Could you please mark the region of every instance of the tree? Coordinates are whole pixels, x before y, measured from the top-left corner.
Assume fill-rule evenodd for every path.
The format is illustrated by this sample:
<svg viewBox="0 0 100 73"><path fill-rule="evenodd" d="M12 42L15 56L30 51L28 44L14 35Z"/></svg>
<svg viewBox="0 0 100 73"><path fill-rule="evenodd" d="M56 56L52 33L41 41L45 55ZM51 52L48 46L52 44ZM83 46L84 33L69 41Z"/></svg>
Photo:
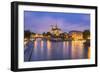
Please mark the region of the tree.
<svg viewBox="0 0 100 73"><path fill-rule="evenodd" d="M47 35L51 35L51 33L49 32L47 32Z"/></svg>
<svg viewBox="0 0 100 73"><path fill-rule="evenodd" d="M84 39L88 39L89 36L90 38L90 31L89 30L85 30L83 33L83 37Z"/></svg>
<svg viewBox="0 0 100 73"><path fill-rule="evenodd" d="M31 32L29 30L25 30L27 31L24 31L24 38L30 38Z"/></svg>
<svg viewBox="0 0 100 73"><path fill-rule="evenodd" d="M65 36L65 33L61 33L60 35L62 39L63 38L64 40Z"/></svg>
<svg viewBox="0 0 100 73"><path fill-rule="evenodd" d="M35 35L37 33L31 32L31 34Z"/></svg>
<svg viewBox="0 0 100 73"><path fill-rule="evenodd" d="M47 34L44 32L41 34L44 36Z"/></svg>

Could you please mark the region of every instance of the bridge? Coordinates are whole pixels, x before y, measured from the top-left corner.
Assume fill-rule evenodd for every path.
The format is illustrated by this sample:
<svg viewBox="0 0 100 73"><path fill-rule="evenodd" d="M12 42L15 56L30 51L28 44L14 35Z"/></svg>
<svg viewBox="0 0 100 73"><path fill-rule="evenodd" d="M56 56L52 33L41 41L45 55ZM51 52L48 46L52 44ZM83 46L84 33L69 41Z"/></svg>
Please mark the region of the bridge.
<svg viewBox="0 0 100 73"><path fill-rule="evenodd" d="M41 34L35 34L37 35L33 35L30 37L35 39L40 38L46 38L47 39L51 37L49 36L44 36Z"/></svg>

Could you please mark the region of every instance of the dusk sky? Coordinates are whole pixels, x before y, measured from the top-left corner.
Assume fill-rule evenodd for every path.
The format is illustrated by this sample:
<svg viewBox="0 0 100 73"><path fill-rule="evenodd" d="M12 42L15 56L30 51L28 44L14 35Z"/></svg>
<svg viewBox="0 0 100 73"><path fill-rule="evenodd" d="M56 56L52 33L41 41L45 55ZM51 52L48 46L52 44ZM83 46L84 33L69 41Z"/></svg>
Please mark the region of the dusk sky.
<svg viewBox="0 0 100 73"><path fill-rule="evenodd" d="M51 27L51 25L55 25L57 24L59 28L61 28L63 32L68 32L72 30L82 31L88 29L90 29L90 14L76 13L60 13L56 12L58 13L54 12L38 12L34 11L36 12L32 11L24 11L24 30L30 30L31 32L40 33L46 32L50 31Z"/></svg>

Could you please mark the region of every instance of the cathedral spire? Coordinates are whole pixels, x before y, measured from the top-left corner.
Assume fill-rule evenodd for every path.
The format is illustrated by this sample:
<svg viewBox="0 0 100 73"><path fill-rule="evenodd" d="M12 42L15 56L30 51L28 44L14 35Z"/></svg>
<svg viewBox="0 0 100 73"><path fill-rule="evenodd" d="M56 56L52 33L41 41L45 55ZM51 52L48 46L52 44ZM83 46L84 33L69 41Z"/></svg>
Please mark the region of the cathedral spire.
<svg viewBox="0 0 100 73"><path fill-rule="evenodd" d="M57 23L55 27L58 28Z"/></svg>

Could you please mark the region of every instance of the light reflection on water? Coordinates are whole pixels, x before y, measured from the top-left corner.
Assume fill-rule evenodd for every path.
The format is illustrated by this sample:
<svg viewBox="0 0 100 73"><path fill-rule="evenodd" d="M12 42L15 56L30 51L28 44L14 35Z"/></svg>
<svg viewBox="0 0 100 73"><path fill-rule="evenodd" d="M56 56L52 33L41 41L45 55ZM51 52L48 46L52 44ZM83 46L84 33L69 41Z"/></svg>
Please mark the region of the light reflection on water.
<svg viewBox="0 0 100 73"><path fill-rule="evenodd" d="M44 60L42 61L47 60L57 60L72 59L85 59L90 58L90 46L86 46L84 45L84 41L56 41L44 40L38 39L33 42L33 45L32 49L27 48L27 55L24 51L24 61L41 61ZM30 53L29 51L30 49Z"/></svg>

